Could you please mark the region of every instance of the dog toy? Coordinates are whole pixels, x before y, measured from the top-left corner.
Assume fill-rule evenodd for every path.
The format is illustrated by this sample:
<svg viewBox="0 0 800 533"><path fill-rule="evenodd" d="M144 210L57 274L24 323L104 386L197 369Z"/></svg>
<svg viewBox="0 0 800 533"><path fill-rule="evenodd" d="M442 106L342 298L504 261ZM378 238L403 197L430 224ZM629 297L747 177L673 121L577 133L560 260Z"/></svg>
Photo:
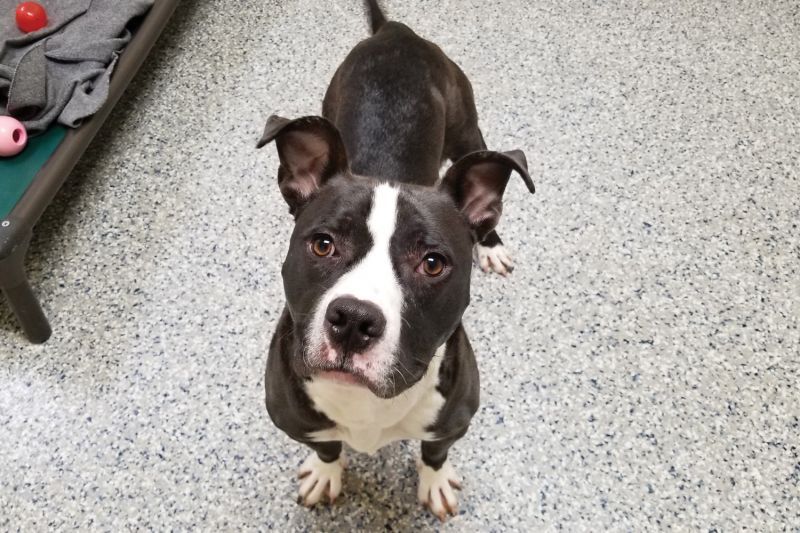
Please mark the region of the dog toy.
<svg viewBox="0 0 800 533"><path fill-rule="evenodd" d="M25 127L17 120L9 116L0 116L0 157L7 157L16 155L23 150L27 142L27 133Z"/></svg>
<svg viewBox="0 0 800 533"><path fill-rule="evenodd" d="M20 30L27 33L39 30L47 25L47 15L43 6L36 2L29 1L19 4L16 10L16 23Z"/></svg>

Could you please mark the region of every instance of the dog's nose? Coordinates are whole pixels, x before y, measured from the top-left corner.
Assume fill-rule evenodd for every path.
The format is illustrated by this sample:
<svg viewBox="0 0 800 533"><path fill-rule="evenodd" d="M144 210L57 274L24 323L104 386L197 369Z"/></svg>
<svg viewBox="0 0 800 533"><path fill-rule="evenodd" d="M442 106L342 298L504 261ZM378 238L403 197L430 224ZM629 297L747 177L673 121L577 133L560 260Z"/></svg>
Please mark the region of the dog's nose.
<svg viewBox="0 0 800 533"><path fill-rule="evenodd" d="M386 320L380 309L372 303L351 297L340 297L333 300L329 305L325 313L326 327L331 342L348 354L364 352L383 336L386 324Z"/></svg>

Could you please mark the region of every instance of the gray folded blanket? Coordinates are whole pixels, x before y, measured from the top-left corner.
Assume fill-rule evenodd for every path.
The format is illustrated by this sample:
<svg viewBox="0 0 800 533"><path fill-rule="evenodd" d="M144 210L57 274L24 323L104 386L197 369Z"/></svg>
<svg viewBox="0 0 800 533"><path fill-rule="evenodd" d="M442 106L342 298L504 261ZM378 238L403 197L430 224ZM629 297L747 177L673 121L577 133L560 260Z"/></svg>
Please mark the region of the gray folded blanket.
<svg viewBox="0 0 800 533"><path fill-rule="evenodd" d="M16 27L14 11L20 0L0 0L0 115L12 115L24 123L30 135L41 132L55 122L74 128L98 110L107 99L110 76L119 54L131 38L131 33L126 27L132 19L147 12L155 0L38 0L47 11L48 25L43 29L26 34Z"/></svg>

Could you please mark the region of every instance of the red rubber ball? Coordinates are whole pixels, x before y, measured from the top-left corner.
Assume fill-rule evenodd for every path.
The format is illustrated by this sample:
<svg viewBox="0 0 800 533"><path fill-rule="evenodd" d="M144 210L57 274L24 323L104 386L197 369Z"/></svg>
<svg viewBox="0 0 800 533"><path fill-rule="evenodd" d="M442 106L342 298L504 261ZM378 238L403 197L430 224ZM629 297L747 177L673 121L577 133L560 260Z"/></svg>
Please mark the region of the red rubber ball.
<svg viewBox="0 0 800 533"><path fill-rule="evenodd" d="M47 15L43 6L36 2L24 2L19 4L16 10L16 23L20 30L27 33L39 30L47 25Z"/></svg>

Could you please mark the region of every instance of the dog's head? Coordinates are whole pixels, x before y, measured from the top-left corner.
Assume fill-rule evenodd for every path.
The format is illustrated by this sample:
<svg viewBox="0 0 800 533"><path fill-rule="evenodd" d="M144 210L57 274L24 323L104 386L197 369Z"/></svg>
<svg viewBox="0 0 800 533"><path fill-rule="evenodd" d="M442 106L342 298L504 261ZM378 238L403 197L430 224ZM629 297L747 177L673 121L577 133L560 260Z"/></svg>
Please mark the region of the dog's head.
<svg viewBox="0 0 800 533"><path fill-rule="evenodd" d="M469 301L472 245L496 226L502 209L502 196L512 171L517 171L533 191L522 152L475 152L454 163L436 189L382 182L379 177L356 176L350 172L344 145L337 129L323 117L306 117L294 120L273 116L268 121L259 148L275 139L280 161L278 184L296 222L282 272L287 303L300 345L291 363L300 376L311 378L318 376L366 386L378 397L389 398L399 394L422 378L437 348L443 345L456 328Z"/></svg>

